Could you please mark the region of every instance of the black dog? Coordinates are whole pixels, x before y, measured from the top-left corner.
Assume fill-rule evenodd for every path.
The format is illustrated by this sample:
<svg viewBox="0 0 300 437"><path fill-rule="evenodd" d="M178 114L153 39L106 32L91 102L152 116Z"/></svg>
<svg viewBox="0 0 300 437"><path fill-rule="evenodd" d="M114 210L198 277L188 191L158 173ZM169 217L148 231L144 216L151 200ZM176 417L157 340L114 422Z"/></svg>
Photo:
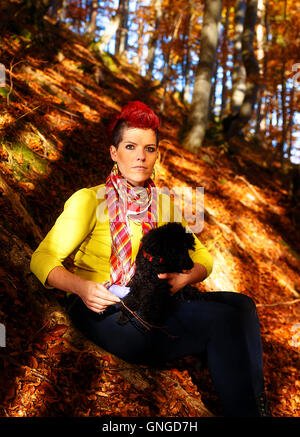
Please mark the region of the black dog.
<svg viewBox="0 0 300 437"><path fill-rule="evenodd" d="M129 294L124 297L122 301L126 306L119 304L120 311L118 317L118 324L126 324L134 315L125 308L127 307L136 314L144 321L149 324L157 324L161 323L167 314L170 302L174 299L189 300L197 300L203 294L189 284L172 296L170 292L170 287L167 280L158 278L158 273L181 272L191 269L194 264L190 256L188 251L194 249L195 245L194 237L191 233L187 233L184 227L179 223L170 223L150 231L142 238L140 248L136 258L136 266L135 273L128 285L131 288Z"/></svg>

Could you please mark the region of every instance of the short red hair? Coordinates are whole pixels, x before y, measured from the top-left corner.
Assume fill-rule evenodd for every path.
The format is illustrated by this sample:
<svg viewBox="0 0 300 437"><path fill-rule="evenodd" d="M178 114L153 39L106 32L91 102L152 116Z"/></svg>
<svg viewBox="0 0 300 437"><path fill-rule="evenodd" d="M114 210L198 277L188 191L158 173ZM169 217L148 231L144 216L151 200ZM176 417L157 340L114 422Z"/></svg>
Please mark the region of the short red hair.
<svg viewBox="0 0 300 437"><path fill-rule="evenodd" d="M132 101L123 107L121 113L115 116L109 126L109 131L111 138L111 144L117 147L121 140L122 142L123 130L126 127L130 127L146 129L151 129L156 132L157 138L157 144L158 142L158 130L160 123L159 117L150 109L147 105L140 101Z"/></svg>

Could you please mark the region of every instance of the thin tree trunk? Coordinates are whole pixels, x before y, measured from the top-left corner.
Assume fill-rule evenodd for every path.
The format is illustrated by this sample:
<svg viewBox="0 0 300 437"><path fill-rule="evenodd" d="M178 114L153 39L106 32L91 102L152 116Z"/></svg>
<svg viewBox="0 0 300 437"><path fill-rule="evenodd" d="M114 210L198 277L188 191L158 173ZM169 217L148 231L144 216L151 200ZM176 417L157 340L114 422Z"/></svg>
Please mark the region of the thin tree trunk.
<svg viewBox="0 0 300 437"><path fill-rule="evenodd" d="M62 5L60 13L60 19L61 21L65 20L66 16L67 2L67 0L62 0Z"/></svg>
<svg viewBox="0 0 300 437"><path fill-rule="evenodd" d="M246 71L247 76L246 87L246 91L243 103L237 116L233 117L232 121L226 133L226 139L228 140L233 136L241 134L243 129L250 120L257 100L257 95L259 88L260 76L258 63L254 51L253 45L254 33L257 15L257 0L248 0L246 10L242 40L242 53L243 61Z"/></svg>
<svg viewBox="0 0 300 437"><path fill-rule="evenodd" d="M264 34L264 4L263 0L258 0L257 22L258 22L256 29L257 51L257 57L260 73L263 78L264 66L264 45L265 41ZM260 129L260 123L262 116L261 110L262 106L262 100L264 89L262 85L258 94L257 105L256 116L255 135L258 136Z"/></svg>
<svg viewBox="0 0 300 437"><path fill-rule="evenodd" d="M183 143L185 148L195 153L198 153L203 143L205 135L209 110L209 103L211 87L211 79L214 71L219 33L219 24L221 16L222 6L222 0L207 0L205 4L203 23L200 42L200 58L195 76L195 79L191 109L188 120L188 131Z"/></svg>
<svg viewBox="0 0 300 437"><path fill-rule="evenodd" d="M274 104L276 118L275 125L277 128L277 130L279 126L278 122L280 117L280 110L279 112L280 105L279 101L281 97L281 94L279 90L279 86L277 84L276 89L276 91L274 95L275 105ZM277 138L276 139L277 147L278 149L278 144L279 142Z"/></svg>
<svg viewBox="0 0 300 437"><path fill-rule="evenodd" d="M102 53L107 45L115 34L121 22L121 16L118 10L115 15L112 18L105 29L103 35L101 36L99 44L98 43L99 52Z"/></svg>
<svg viewBox="0 0 300 437"><path fill-rule="evenodd" d="M87 33L89 37L89 39L93 41L95 37L97 22L96 24L97 19L98 9L98 0L92 0L91 8L90 21L88 27Z"/></svg>
<svg viewBox="0 0 300 437"><path fill-rule="evenodd" d="M43 17L48 11L51 6L51 0L23 0L20 4L20 8L25 7L30 13L30 18L32 23L38 27L39 31L42 31L44 27L43 26Z"/></svg>
<svg viewBox="0 0 300 437"><path fill-rule="evenodd" d="M281 70L281 105L282 127L282 135L280 143L278 144L280 155L281 163L283 166L284 158L284 149L287 137L287 119L286 96L286 80L285 76L286 68L286 56L285 43L286 41L285 32L284 30L281 52L282 65ZM283 20L286 24L287 8L287 0L284 0L284 7ZM279 114L279 107L278 112Z"/></svg>
<svg viewBox="0 0 300 437"><path fill-rule="evenodd" d="M189 10L187 18L186 44L186 55L183 72L184 78L184 87L182 91L183 101L186 102L188 101L190 94L190 90L191 78L190 74L191 66L191 55L192 37L192 33L194 13L193 14L194 6L194 0L189 0Z"/></svg>
<svg viewBox="0 0 300 437"><path fill-rule="evenodd" d="M139 24L138 31L138 44L137 53L136 57L134 61L136 64L139 70L140 71L142 64L143 55L144 41L144 23L143 18L140 13L138 20L138 26Z"/></svg>
<svg viewBox="0 0 300 437"><path fill-rule="evenodd" d="M62 4L62 0L53 0L52 3L50 13L51 17L58 19L59 15L59 10L61 10Z"/></svg>
<svg viewBox="0 0 300 437"><path fill-rule="evenodd" d="M255 134L264 136L266 131L266 98L265 94L268 71L267 67L268 61L269 28L268 21L268 14L269 0L267 0L264 6L263 0L259 0L258 9L259 18L260 23L257 29L257 38L259 50L258 51L258 60L260 67L261 74L264 79L264 83L262 83L260 91L257 112L257 116ZM262 34L264 30L265 32L264 37Z"/></svg>
<svg viewBox="0 0 300 437"><path fill-rule="evenodd" d="M79 19L77 21L77 30L78 34L80 34L81 26L83 21L82 18L82 10L83 12L82 0L79 0Z"/></svg>
<svg viewBox="0 0 300 437"><path fill-rule="evenodd" d="M148 54L146 62L147 68L147 72L146 74L147 78L151 79L152 77L153 69L155 58L155 53L157 45L158 37L158 30L161 22L162 16L162 0L154 0L154 5L156 18L155 19L155 23L148 45Z"/></svg>
<svg viewBox="0 0 300 437"><path fill-rule="evenodd" d="M118 55L123 55L127 52L128 46L128 12L129 0L119 0L119 5L118 10L120 14L121 18L121 21L117 31L115 47L115 54Z"/></svg>
<svg viewBox="0 0 300 437"><path fill-rule="evenodd" d="M274 95L270 93L271 89L267 94L266 99L266 109L265 113L266 123L266 131L268 135L269 138L271 134L272 114L271 116L272 110L272 95Z"/></svg>
<svg viewBox="0 0 300 437"><path fill-rule="evenodd" d="M289 162L291 160L292 144L293 133L294 119L294 93L295 95L294 83L290 92L290 100L289 104L290 108L289 120L288 127L288 146L287 150L288 158Z"/></svg>
<svg viewBox="0 0 300 437"><path fill-rule="evenodd" d="M183 16L184 10L178 14L174 24L174 28L171 39L169 44L169 48L165 59L165 62L163 74L162 84L164 84L164 90L162 100L160 105L160 109L159 113L162 114L164 110L167 88L169 84L170 78L170 67L172 50L174 41L177 36L181 22Z"/></svg>
<svg viewBox="0 0 300 437"><path fill-rule="evenodd" d="M212 120L212 122L215 118L215 114L216 94L216 90L218 79L217 74L218 76L218 71L219 63L217 55L213 74L214 80L212 84L211 89L209 101L209 120Z"/></svg>
<svg viewBox="0 0 300 437"><path fill-rule="evenodd" d="M233 116L238 113L242 105L244 99L246 87L246 73L245 68L243 64L242 57L242 36L244 25L246 7L245 0L237 0L235 4L235 15L234 24L235 28L234 43L234 63L232 77L232 89L231 112Z"/></svg>
<svg viewBox="0 0 300 437"><path fill-rule="evenodd" d="M225 22L224 22L222 39L221 58L221 63L223 72L222 79L222 85L221 108L220 115L222 119L226 113L227 95L227 84L226 86L227 78L227 58L228 54L227 47L227 39L229 20L229 12L230 8L227 4L226 11Z"/></svg>

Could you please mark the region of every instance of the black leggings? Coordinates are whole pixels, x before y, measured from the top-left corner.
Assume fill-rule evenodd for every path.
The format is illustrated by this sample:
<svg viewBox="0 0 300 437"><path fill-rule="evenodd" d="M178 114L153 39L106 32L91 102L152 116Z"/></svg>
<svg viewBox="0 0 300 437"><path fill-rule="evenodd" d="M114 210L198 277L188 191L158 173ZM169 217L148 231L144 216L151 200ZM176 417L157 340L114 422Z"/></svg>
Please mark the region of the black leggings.
<svg viewBox="0 0 300 437"><path fill-rule="evenodd" d="M213 382L223 407L225 416L236 417L242 416L254 417L259 415L256 399L264 390L264 383L262 353L259 322L254 302L247 295L231 292L210 292L201 294L201 300L188 302L176 301L172 302L169 316L163 322L164 330L155 328L148 331L135 319L121 326L116 322L117 314L116 304L108 307L104 313L100 315L88 309L79 297L72 294L68 300L69 314L76 327L95 343L104 349L129 362L156 366L189 355L199 356L205 354L208 368Z"/></svg>

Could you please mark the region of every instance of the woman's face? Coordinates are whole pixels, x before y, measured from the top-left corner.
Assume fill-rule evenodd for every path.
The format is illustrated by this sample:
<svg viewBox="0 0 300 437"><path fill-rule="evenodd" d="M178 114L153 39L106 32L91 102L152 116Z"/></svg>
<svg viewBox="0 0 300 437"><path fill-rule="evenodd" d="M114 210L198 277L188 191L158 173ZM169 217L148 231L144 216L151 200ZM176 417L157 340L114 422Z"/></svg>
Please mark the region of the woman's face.
<svg viewBox="0 0 300 437"><path fill-rule="evenodd" d="M156 159L158 155L158 149L156 143L156 134L152 129L130 128L124 128L123 137L117 148L111 144L110 151L111 157L118 165L119 170L123 177L127 179L133 186L143 186L145 181L151 176Z"/></svg>

